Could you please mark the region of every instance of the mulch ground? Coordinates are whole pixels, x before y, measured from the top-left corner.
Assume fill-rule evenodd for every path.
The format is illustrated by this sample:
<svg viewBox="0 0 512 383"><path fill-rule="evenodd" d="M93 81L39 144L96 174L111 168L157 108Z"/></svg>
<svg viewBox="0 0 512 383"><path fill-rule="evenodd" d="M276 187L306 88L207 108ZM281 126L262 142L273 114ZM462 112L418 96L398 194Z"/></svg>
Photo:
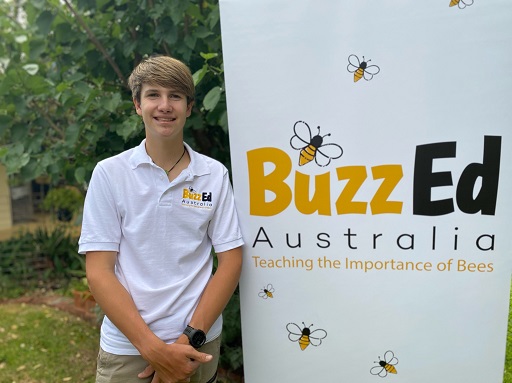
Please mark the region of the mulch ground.
<svg viewBox="0 0 512 383"><path fill-rule="evenodd" d="M77 316L90 323L99 326L96 314L84 310L75 306L73 298L58 295L48 294L35 295L27 296L11 299L1 300L0 303L20 303L39 305L46 305Z"/></svg>

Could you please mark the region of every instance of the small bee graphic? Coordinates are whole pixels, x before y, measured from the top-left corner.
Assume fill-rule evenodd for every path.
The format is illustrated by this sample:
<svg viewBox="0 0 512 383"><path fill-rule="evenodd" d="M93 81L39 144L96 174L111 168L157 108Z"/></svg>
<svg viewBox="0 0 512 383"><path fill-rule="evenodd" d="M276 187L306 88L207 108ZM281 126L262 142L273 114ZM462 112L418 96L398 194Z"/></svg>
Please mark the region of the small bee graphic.
<svg viewBox="0 0 512 383"><path fill-rule="evenodd" d="M195 193L195 191L192 186L189 186L189 189L190 193Z"/></svg>
<svg viewBox="0 0 512 383"><path fill-rule="evenodd" d="M370 369L370 373L373 375L377 375L382 378L387 376L388 373L397 374L397 371L394 365L398 364L398 359L394 355L393 351L388 350L384 355L384 360L381 360L379 355L379 361L377 366L375 366Z"/></svg>
<svg viewBox="0 0 512 383"><path fill-rule="evenodd" d="M295 342L299 342L300 350L305 350L310 344L314 346L319 346L327 335L326 331L322 329L317 329L313 331L309 330L313 325L312 323L308 328L302 321L303 329L294 323L288 323L286 327L287 331L289 332L288 337L290 341Z"/></svg>
<svg viewBox="0 0 512 383"><path fill-rule="evenodd" d="M348 63L347 69L350 73L354 73L354 82L358 82L363 76L366 81L370 81L374 76L380 72L380 68L376 65L367 65L371 60L365 61L364 55L361 62L356 55L352 54L348 57Z"/></svg>
<svg viewBox="0 0 512 383"><path fill-rule="evenodd" d="M264 299L271 298L273 298L273 292L275 291L272 284L269 284L259 292L258 296Z"/></svg>
<svg viewBox="0 0 512 383"><path fill-rule="evenodd" d="M310 127L305 121L297 121L294 125L293 129L295 134L290 140L290 144L293 149L300 150L299 161L299 166L302 166L310 162L314 159L317 165L323 167L328 166L332 159L336 159L342 156L344 150L338 145L333 143L323 144L324 137L330 136L330 133L320 137L320 127L318 127L318 135L312 136Z"/></svg>
<svg viewBox="0 0 512 383"><path fill-rule="evenodd" d="M452 7L456 5L458 5L459 9L463 9L467 6L469 6L473 5L474 0L451 0L449 6Z"/></svg>

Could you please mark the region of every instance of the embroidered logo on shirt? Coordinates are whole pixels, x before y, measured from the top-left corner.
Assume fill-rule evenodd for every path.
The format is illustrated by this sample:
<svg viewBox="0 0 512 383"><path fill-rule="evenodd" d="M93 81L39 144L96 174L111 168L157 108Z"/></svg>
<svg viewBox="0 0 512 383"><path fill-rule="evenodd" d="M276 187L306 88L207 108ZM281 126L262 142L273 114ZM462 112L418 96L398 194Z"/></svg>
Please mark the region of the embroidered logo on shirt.
<svg viewBox="0 0 512 383"><path fill-rule="evenodd" d="M182 200L182 204L183 206L199 208L211 209L213 207L212 198L212 192L200 192L195 190L191 187L183 189Z"/></svg>

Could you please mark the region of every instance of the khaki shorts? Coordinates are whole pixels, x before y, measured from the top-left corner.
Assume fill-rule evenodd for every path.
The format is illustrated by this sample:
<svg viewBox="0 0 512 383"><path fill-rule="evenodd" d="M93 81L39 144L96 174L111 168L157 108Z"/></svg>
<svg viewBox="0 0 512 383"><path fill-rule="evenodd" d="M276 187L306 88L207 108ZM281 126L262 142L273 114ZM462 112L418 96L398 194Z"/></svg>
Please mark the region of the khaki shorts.
<svg viewBox="0 0 512 383"><path fill-rule="evenodd" d="M138 374L144 370L148 364L140 355L116 355L106 352L100 348L97 360L97 368L96 383L151 383L152 377L144 379L138 378ZM220 336L215 339L207 343L197 350L213 356L213 360L200 366L190 380L191 383L217 383L217 369L220 352L221 338Z"/></svg>

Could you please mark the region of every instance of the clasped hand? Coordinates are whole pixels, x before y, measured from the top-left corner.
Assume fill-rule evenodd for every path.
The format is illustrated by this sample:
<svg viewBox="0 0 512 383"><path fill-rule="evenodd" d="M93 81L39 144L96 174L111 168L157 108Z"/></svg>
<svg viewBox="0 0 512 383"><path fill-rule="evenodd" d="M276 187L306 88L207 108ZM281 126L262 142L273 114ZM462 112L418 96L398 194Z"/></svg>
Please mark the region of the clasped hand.
<svg viewBox="0 0 512 383"><path fill-rule="evenodd" d="M204 353L198 351L188 344L182 344L177 342L175 343L166 345L154 355L149 355L145 357L149 364L144 371L138 374L138 378L148 378L154 373L151 383L172 383L189 382L190 378L201 364L206 363L212 360L212 355Z"/></svg>

